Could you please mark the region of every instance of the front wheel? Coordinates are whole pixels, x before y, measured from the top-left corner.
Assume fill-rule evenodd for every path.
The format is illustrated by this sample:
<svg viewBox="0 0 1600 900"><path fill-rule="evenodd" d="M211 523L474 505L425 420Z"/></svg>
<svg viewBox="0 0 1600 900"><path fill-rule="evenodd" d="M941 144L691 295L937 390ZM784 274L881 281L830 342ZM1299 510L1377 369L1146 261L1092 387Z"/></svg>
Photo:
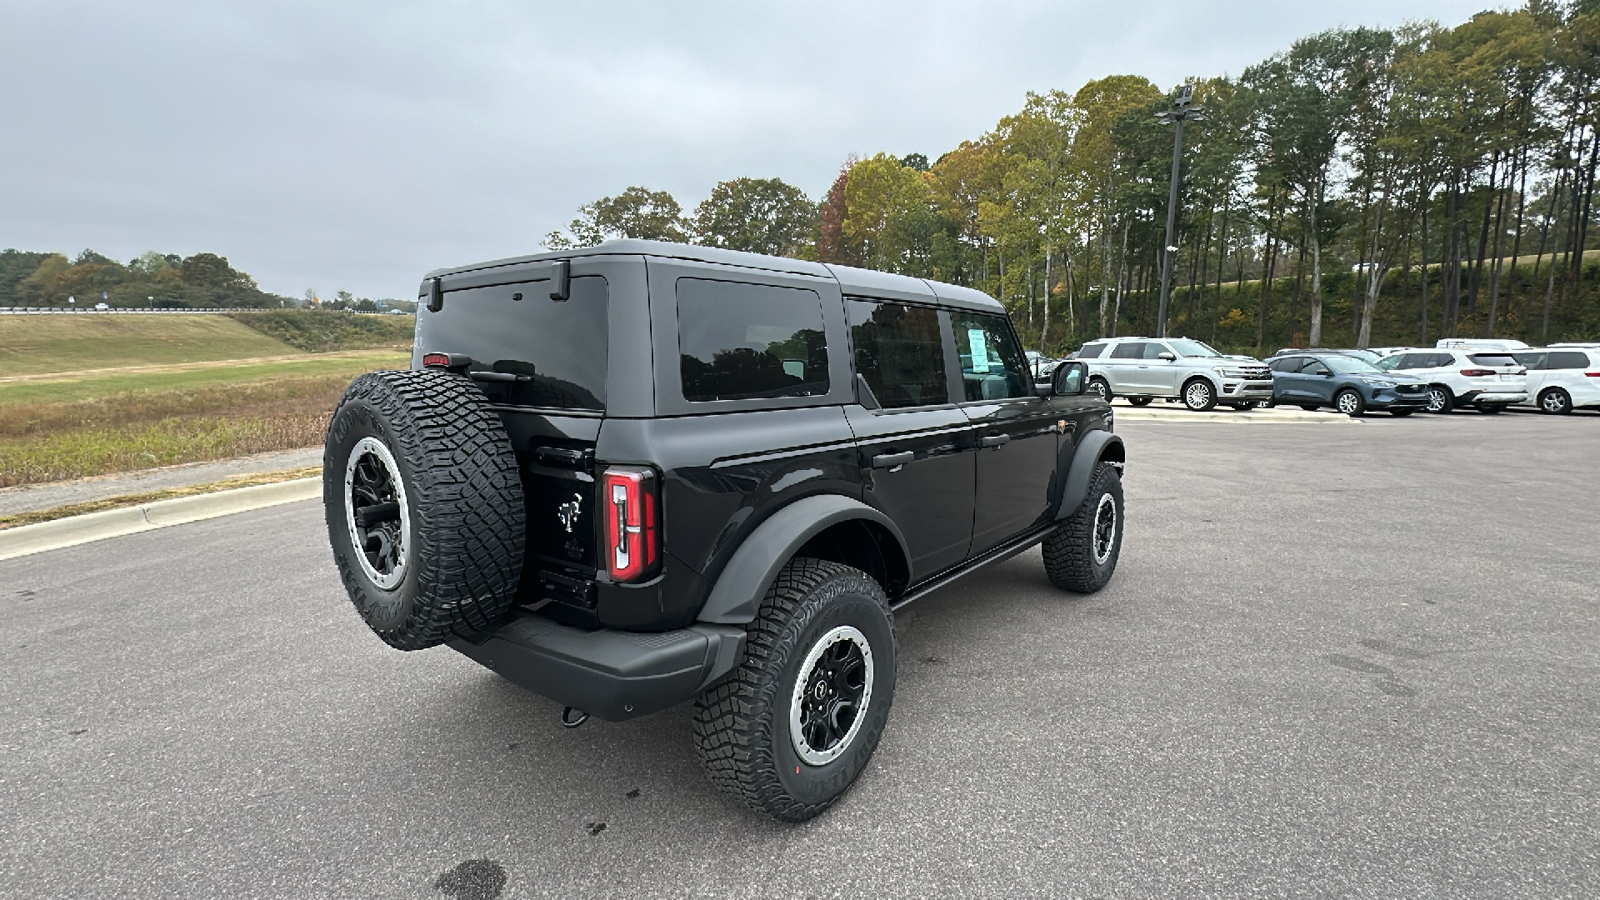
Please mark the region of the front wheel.
<svg viewBox="0 0 1600 900"><path fill-rule="evenodd" d="M1550 388L1541 393L1538 398L1538 407L1540 412L1548 414L1569 414L1572 410L1572 401L1569 393L1561 388Z"/></svg>
<svg viewBox="0 0 1600 900"><path fill-rule="evenodd" d="M1079 508L1069 517L1043 542L1042 551L1047 576L1055 587L1078 593L1090 594L1102 589L1114 573L1120 553L1123 519L1123 493L1119 471L1109 464L1099 463L1091 480L1090 489Z"/></svg>
<svg viewBox="0 0 1600 900"><path fill-rule="evenodd" d="M1088 387L1088 391L1096 395L1102 400L1108 403L1112 400L1112 393L1107 382L1101 378L1092 378L1089 382Z"/></svg>
<svg viewBox="0 0 1600 900"><path fill-rule="evenodd" d="M1428 401L1426 410L1431 413L1447 413L1454 407L1454 398L1449 389L1441 385L1434 385L1429 388Z"/></svg>
<svg viewBox="0 0 1600 900"><path fill-rule="evenodd" d="M754 810L791 824L814 818L838 800L869 762L886 724L895 691L896 650L889 604L880 586L863 571L829 561L797 557L782 569L764 599L757 617L749 626L744 660L729 678L697 698L694 725L697 752L713 784Z"/></svg>
<svg viewBox="0 0 1600 900"><path fill-rule="evenodd" d="M1359 416L1365 412L1365 401L1357 390L1347 388L1339 392L1334 399L1335 405L1338 411L1352 417Z"/></svg>
<svg viewBox="0 0 1600 900"><path fill-rule="evenodd" d="M1183 393L1183 402L1190 410L1200 412L1209 411L1214 408L1216 401L1215 391L1210 382L1202 378L1197 378L1185 385Z"/></svg>

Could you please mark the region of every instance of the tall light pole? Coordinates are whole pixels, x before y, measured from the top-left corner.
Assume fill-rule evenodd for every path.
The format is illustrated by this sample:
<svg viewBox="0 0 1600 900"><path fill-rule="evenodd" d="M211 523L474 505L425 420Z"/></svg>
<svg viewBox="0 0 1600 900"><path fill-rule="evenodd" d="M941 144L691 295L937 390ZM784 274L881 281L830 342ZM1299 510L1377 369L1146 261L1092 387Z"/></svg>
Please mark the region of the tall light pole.
<svg viewBox="0 0 1600 900"><path fill-rule="evenodd" d="M1156 115L1159 123L1176 125L1170 184L1166 235L1163 247L1162 277L1158 310L1157 337L1166 337L1172 268L1177 248L1174 244L1180 170L1183 127L1185 121L1199 119L1203 107L1192 103L1193 95L1193 84L1184 84L1173 99L1173 109Z"/></svg>

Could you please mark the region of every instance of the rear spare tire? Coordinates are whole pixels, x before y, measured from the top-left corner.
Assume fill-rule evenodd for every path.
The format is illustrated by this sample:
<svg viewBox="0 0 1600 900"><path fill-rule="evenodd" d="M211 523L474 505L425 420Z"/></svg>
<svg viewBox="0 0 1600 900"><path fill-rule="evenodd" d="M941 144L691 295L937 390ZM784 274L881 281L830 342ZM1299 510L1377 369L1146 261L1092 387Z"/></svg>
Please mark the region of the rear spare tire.
<svg viewBox="0 0 1600 900"><path fill-rule="evenodd" d="M325 515L335 561L351 601L370 628L389 645L402 650L424 649L493 625L513 604L521 578L525 522L523 491L509 437L481 391L467 377L437 370L371 372L353 381L334 413L325 440L323 480Z"/></svg>

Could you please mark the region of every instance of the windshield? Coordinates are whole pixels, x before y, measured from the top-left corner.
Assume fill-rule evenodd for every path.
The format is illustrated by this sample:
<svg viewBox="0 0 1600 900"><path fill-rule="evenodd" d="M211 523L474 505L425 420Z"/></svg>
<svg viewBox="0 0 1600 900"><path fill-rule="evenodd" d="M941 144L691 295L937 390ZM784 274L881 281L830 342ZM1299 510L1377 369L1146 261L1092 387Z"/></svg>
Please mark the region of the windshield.
<svg viewBox="0 0 1600 900"><path fill-rule="evenodd" d="M1379 371L1389 372L1397 368L1401 361L1402 356L1397 354L1385 357L1377 362L1376 367Z"/></svg>
<svg viewBox="0 0 1600 900"><path fill-rule="evenodd" d="M1333 371L1342 374L1381 374L1382 370L1363 360L1352 357L1330 355L1318 358Z"/></svg>
<svg viewBox="0 0 1600 900"><path fill-rule="evenodd" d="M1167 341L1174 352L1183 357L1220 357L1220 353L1202 342L1185 339Z"/></svg>

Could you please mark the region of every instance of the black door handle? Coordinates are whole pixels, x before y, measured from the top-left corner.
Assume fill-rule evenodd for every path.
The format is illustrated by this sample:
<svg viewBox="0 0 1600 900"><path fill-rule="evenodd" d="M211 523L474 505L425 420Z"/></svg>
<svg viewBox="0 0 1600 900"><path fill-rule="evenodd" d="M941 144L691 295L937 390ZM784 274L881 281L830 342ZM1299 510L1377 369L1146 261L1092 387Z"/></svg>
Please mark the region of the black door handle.
<svg viewBox="0 0 1600 900"><path fill-rule="evenodd" d="M1009 434L999 434L995 435L988 435L981 438L979 443L981 448L990 448L1000 446L1009 442L1011 438Z"/></svg>
<svg viewBox="0 0 1600 900"><path fill-rule="evenodd" d="M871 464L872 468L892 468L913 462L915 458L915 453L910 451L897 453L876 455L872 457Z"/></svg>

